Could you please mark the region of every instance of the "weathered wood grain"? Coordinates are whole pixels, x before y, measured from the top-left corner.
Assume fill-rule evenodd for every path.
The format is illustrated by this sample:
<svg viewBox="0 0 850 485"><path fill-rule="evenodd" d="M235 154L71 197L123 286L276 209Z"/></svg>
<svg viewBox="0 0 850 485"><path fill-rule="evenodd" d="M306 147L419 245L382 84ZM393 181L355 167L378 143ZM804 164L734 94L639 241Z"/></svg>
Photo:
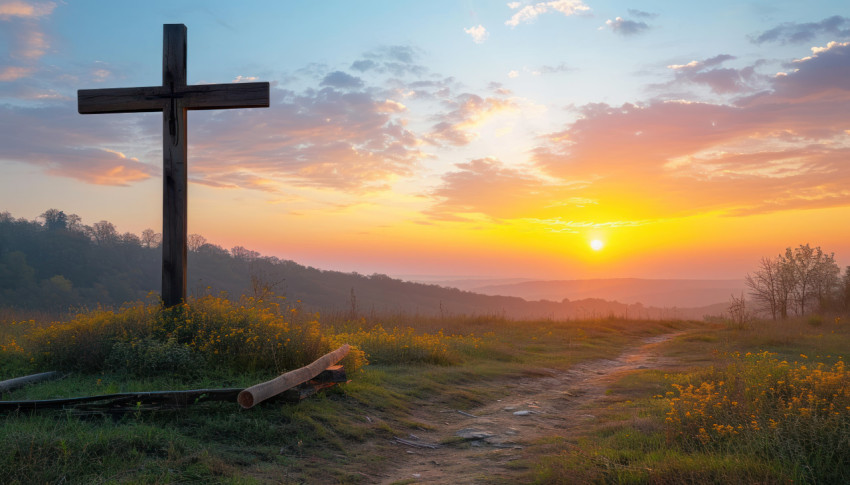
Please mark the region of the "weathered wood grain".
<svg viewBox="0 0 850 485"><path fill-rule="evenodd" d="M184 407L194 403L210 401L233 401L242 389L202 389L178 391L168 391L117 393L104 395L42 400L8 401L0 401L0 411L7 411L22 410L31 411L55 409L62 409L84 405L89 410L97 409L104 410L119 410L128 411L141 405L150 406L159 406L163 408L173 408Z"/></svg>
<svg viewBox="0 0 850 485"><path fill-rule="evenodd" d="M187 27L182 24L165 24L163 31L163 85L159 86L78 90L78 112L82 114L147 112L161 111L163 115L163 156L164 170L163 189L162 296L165 306L175 306L186 298L188 184L187 161L187 110L196 110L269 107L269 82L196 85L187 86L186 64L187 48Z"/></svg>
<svg viewBox="0 0 850 485"><path fill-rule="evenodd" d="M20 377L2 381L0 381L0 393L8 392L28 385L49 380L57 379L61 377L59 373L54 371L47 372Z"/></svg>
<svg viewBox="0 0 850 485"><path fill-rule="evenodd" d="M245 409L250 408L259 403L311 379L315 377L328 367L340 361L350 351L350 346L347 344L321 357L309 365L283 374L275 379L255 385L240 392L237 398L238 403Z"/></svg>

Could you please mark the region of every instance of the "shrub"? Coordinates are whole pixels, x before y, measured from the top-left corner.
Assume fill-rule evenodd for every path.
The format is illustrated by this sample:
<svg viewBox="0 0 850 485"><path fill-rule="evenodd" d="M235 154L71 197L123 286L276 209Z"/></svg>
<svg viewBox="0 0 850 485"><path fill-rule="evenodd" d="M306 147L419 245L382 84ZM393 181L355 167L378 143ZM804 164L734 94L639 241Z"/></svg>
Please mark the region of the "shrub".
<svg viewBox="0 0 850 485"><path fill-rule="evenodd" d="M668 439L688 449L701 449L751 453L792 465L795 473L802 482L837 483L847 479L842 474L846 463L850 463L850 371L840 359L832 365L808 362L808 357L801 354L802 362L780 361L767 351L757 354L735 355L732 363L724 368L714 370L698 379L698 384L674 385L675 391L668 393L670 407L666 417Z"/></svg>
<svg viewBox="0 0 850 485"><path fill-rule="evenodd" d="M93 372L103 370L105 361L112 351L112 346L119 341L141 338L150 334L155 315L159 310L158 306L138 304L124 308L118 312L101 309L80 313L68 322L55 322L51 325L33 329L31 334L24 336L20 343L34 361L43 366L48 366L60 369Z"/></svg>
<svg viewBox="0 0 850 485"><path fill-rule="evenodd" d="M175 339L171 338L163 342L149 337L124 341L118 341L113 345L110 353L105 362L105 369L116 372L125 372L138 377L152 377L169 373L176 373L182 376L198 376L203 367L203 359L186 345L177 343Z"/></svg>
<svg viewBox="0 0 850 485"><path fill-rule="evenodd" d="M30 357L43 367L90 372L109 370L126 370L144 375L172 371L170 365L182 369L197 365L200 358L210 367L243 371L269 371L282 372L306 365L330 350L341 341L338 337L321 329L318 320L304 315L296 308L281 309L278 304L261 302L248 298L235 302L222 298L207 296L167 309L157 305L138 303L116 312L101 310L80 313L68 322L57 322L34 331L23 339L22 346ZM362 353L354 348L345 362L350 372L365 364Z"/></svg>

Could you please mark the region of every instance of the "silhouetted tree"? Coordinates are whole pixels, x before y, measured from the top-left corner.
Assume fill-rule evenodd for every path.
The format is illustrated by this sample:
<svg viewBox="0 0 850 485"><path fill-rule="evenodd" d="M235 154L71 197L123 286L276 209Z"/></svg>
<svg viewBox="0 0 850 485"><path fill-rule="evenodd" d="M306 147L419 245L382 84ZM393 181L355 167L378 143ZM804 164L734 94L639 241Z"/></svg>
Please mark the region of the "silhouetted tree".
<svg viewBox="0 0 850 485"><path fill-rule="evenodd" d="M201 235L197 234L189 234L187 238L187 242L188 250L193 251L198 251L203 245L207 243L206 238Z"/></svg>
<svg viewBox="0 0 850 485"><path fill-rule="evenodd" d="M92 225L90 234L94 242L99 245L107 245L115 243L118 239L118 234L114 225L108 221L102 220Z"/></svg>
<svg viewBox="0 0 850 485"><path fill-rule="evenodd" d="M67 230L76 232L83 233L86 231L86 226L82 224L81 217L76 214L71 214L67 216Z"/></svg>
<svg viewBox="0 0 850 485"><path fill-rule="evenodd" d="M235 246L231 249L230 253L233 257L233 258L246 261L252 261L260 257L262 255L255 251L246 248L242 246Z"/></svg>
<svg viewBox="0 0 850 485"><path fill-rule="evenodd" d="M45 221L45 228L49 230L66 230L68 220L67 216L63 211L55 209L49 209L40 215Z"/></svg>
<svg viewBox="0 0 850 485"><path fill-rule="evenodd" d="M769 312L773 319L786 318L792 309L796 315L804 315L815 303L820 310L828 308L838 287L840 270L834 260L834 254L825 254L820 247L812 248L807 244L793 249L787 248L784 254L780 254L775 258L762 258L755 272L746 276L745 283L750 289L750 294L761 310Z"/></svg>
<svg viewBox="0 0 850 485"><path fill-rule="evenodd" d="M160 233L156 233L153 229L148 228L148 229L143 230L140 239L141 243L143 247L152 248L158 247L161 243L162 236Z"/></svg>
<svg viewBox="0 0 850 485"><path fill-rule="evenodd" d="M756 305L762 309L766 309L770 313L773 320L775 320L780 316L785 317L787 310L787 292L784 297L780 287L781 283L780 267L781 262L779 258L772 259L767 257L762 257L758 267L754 274L747 274L745 278L745 283L750 289L749 293Z"/></svg>
<svg viewBox="0 0 850 485"><path fill-rule="evenodd" d="M126 232L119 237L120 242L124 244L129 244L139 246L141 246L141 238L135 234L128 232Z"/></svg>

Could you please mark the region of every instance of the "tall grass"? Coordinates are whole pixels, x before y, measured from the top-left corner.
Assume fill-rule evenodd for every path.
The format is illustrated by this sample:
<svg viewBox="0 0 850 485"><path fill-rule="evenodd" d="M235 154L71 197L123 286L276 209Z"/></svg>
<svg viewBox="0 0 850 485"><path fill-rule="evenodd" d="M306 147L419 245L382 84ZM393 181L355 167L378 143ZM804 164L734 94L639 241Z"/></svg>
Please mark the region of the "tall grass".
<svg viewBox="0 0 850 485"><path fill-rule="evenodd" d="M184 304L165 309L156 301L133 303L118 310L100 309L79 312L66 321L40 322L33 320L7 322L0 334L0 353L29 361L34 369L55 369L87 373L121 372L140 377L161 375L168 372L193 375L216 369L234 372L280 372L303 366L343 343L351 344L353 349L343 362L351 373L370 362L377 364L458 364L482 342L472 331L485 325L476 317L467 325L462 317L449 322L452 327L461 328L463 333L445 335L441 329L431 332L435 319L414 319L410 322L426 328L414 330L410 325L384 328L382 319L336 320L332 324L320 322L320 315L304 312L298 302L290 302L283 298L256 299L245 296L237 301L209 295L190 299ZM402 321L389 317L387 323L398 324Z"/></svg>
<svg viewBox="0 0 850 485"><path fill-rule="evenodd" d="M79 313L68 321L52 323L48 325L29 325L29 331L21 334L15 341L5 343L8 350L24 353L38 368L53 368L85 372L126 371L138 375L147 375L165 370L178 371L196 369L224 369L236 372L272 371L279 372L305 365L341 343L334 333L323 332L317 319L312 315L305 315L297 308L245 298L236 302L221 297L205 296L171 308L164 308L157 303L138 303L126 306L118 311L100 309ZM355 348L346 362L352 371L365 364L362 352Z"/></svg>
<svg viewBox="0 0 850 485"><path fill-rule="evenodd" d="M640 370L621 378L611 387L607 402L593 410L599 422L576 442L541 445L532 478L539 483L659 483L850 483L850 370L841 356L850 346L850 318L794 318L786 321L749 321L742 325L710 324L663 344L663 353L679 363L666 371Z"/></svg>

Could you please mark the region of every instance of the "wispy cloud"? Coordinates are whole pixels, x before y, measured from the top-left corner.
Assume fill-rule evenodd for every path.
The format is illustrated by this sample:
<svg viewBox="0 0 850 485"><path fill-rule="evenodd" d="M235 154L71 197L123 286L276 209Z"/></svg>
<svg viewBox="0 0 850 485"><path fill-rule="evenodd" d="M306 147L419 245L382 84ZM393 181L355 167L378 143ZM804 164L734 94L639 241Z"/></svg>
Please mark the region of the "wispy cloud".
<svg viewBox="0 0 850 485"><path fill-rule="evenodd" d="M38 61L43 57L50 47L49 39L41 27L40 21L51 14L56 6L54 2L26 2L18 0L0 2L0 46L5 45L5 52L0 51L0 82L8 82L33 76L38 70Z"/></svg>
<svg viewBox="0 0 850 485"><path fill-rule="evenodd" d="M615 33L625 36L631 36L640 34L650 29L649 25L644 22L624 19L621 17L616 17L614 20L608 19L605 25Z"/></svg>
<svg viewBox="0 0 850 485"><path fill-rule="evenodd" d="M486 157L455 165L457 170L445 173L442 177L441 184L428 194L437 201L426 214L435 219L456 220L482 215L496 221L527 218L540 216L542 205L551 204L556 201L560 204L579 205L593 203L587 199L575 198L575 186L555 182L533 175L530 171L507 166L494 157Z"/></svg>
<svg viewBox="0 0 850 485"><path fill-rule="evenodd" d="M419 148L423 141L406 127L403 117L407 109L402 103L355 89L356 83L345 77L329 73L335 87L327 84L320 90L310 89L300 92L275 89L272 109L251 112L233 111L216 112L203 125L196 128L197 135L193 142L195 177L200 180L224 184L234 183L244 187L270 190L271 185L265 181L260 187L252 181L274 179L278 185L289 184L297 186L335 189L354 192L383 189L396 177L411 175L419 160L427 156Z"/></svg>
<svg viewBox="0 0 850 485"><path fill-rule="evenodd" d="M726 54L722 54L700 61L693 60L685 64L674 64L666 66L674 72L675 77L674 81L654 87L667 90L672 85L694 84L707 86L712 92L719 94L742 93L753 90L762 83L765 79L756 72L757 65L753 65L740 69L719 67L725 62L736 60L734 56Z"/></svg>
<svg viewBox="0 0 850 485"><path fill-rule="evenodd" d="M55 107L24 108L7 105L0 107L0 158L34 165L43 168L46 173L101 185L126 185L146 179L161 172L161 167L144 163L119 151L101 146L104 137L115 140L127 140L140 137L133 124L108 120L103 117L80 117L69 103Z"/></svg>
<svg viewBox="0 0 850 485"><path fill-rule="evenodd" d="M650 19L658 17L658 14L630 8L631 9L626 9L630 16L647 19Z"/></svg>
<svg viewBox="0 0 850 485"><path fill-rule="evenodd" d="M13 18L25 18L32 19L50 15L57 4L54 2L27 2L20 0L12 0L0 3L0 20L7 20Z"/></svg>
<svg viewBox="0 0 850 485"><path fill-rule="evenodd" d="M560 217L547 218L549 219L531 218L524 219L528 222L541 225L545 227L551 232L571 233L576 234L588 229L595 229L629 227L636 227L651 224L658 221L650 220L635 220L613 221L605 221L601 222L595 221L582 221L566 220Z"/></svg>
<svg viewBox="0 0 850 485"><path fill-rule="evenodd" d="M420 56L419 50L411 46L397 45L379 47L378 48L364 54L362 59L355 60L351 65L351 69L360 72L365 72L372 71L381 73L388 72L396 76L403 76L407 75L420 76L427 72L426 68L417 62Z"/></svg>
<svg viewBox="0 0 850 485"><path fill-rule="evenodd" d="M465 33L471 36L474 42L478 44L482 44L490 36L486 29L483 25L479 24L478 26L471 27L463 30Z"/></svg>
<svg viewBox="0 0 850 485"><path fill-rule="evenodd" d="M328 86L341 89L357 89L362 88L365 84L362 79L348 74L341 71L334 71L326 75L320 83L321 86Z"/></svg>
<svg viewBox="0 0 850 485"><path fill-rule="evenodd" d="M563 62L554 66L550 65L545 65L535 68L523 67L522 70L513 70L509 71L508 76L510 78L518 78L522 73L529 74L533 76L549 75L570 72L576 71L577 69Z"/></svg>
<svg viewBox="0 0 850 485"><path fill-rule="evenodd" d="M509 20L504 23L509 26L515 27L521 23L528 23L532 22L539 16L551 12L558 12L568 16L590 11L590 8L584 4L581 0L554 0L556 1L539 2L528 4L516 1L507 4L509 8L516 11Z"/></svg>
<svg viewBox="0 0 850 485"><path fill-rule="evenodd" d="M841 39L850 37L850 20L846 17L836 15L817 22L799 23L793 22L789 22L781 24L760 34L751 37L751 41L757 44L769 42L779 42L784 44L793 43L802 43L811 41L820 35L831 35L834 41L836 36Z"/></svg>
<svg viewBox="0 0 850 485"><path fill-rule="evenodd" d="M812 50L812 55L789 63L789 73L765 80L769 89L725 104L676 100L622 105L588 104L581 109L582 117L560 132L549 134L532 155L537 169L511 167L492 157L471 160L442 175L441 184L428 194L436 201L427 214L432 220L521 221L542 225L555 232L580 232L589 228L636 226L700 214L722 214L733 216L850 205L850 173L845 164L850 152L850 133L847 129L850 95L846 82L850 75L850 45L834 43ZM672 76L689 76L686 82L702 82L721 91L723 84L717 81L693 75L710 72L735 59L732 55L719 55L704 60L669 66Z"/></svg>
<svg viewBox="0 0 850 485"><path fill-rule="evenodd" d="M435 124L427 139L434 143L442 143L459 146L468 144L477 137L473 129L499 113L511 110L517 109L517 105L509 98L502 96L481 97L475 94L466 93L449 102L450 111L438 117L440 121Z"/></svg>
<svg viewBox="0 0 850 485"><path fill-rule="evenodd" d="M540 67L539 72L543 74L554 74L575 71L576 69L563 62L554 66L545 65Z"/></svg>
<svg viewBox="0 0 850 485"><path fill-rule="evenodd" d="M850 172L845 164L850 151L850 134L847 130L850 94L846 79L850 78L850 44L832 43L793 63L794 71L771 79L770 90L739 99L731 104L678 101L661 101L612 107L602 104L584 106L582 117L562 131L550 134L547 143L535 150L534 159L539 167L551 175L568 180L577 179L593 181L585 193L599 194L600 205L610 204L613 199L636 201L641 210L633 211L633 217L644 218L699 214L714 211L735 215L804 208L850 205ZM729 57L719 56L703 62L702 66L718 64ZM697 69L701 62L674 67L674 71Z"/></svg>
<svg viewBox="0 0 850 485"><path fill-rule="evenodd" d="M27 77L35 71L35 67L7 66L0 70L0 81L12 81L23 78Z"/></svg>
<svg viewBox="0 0 850 485"><path fill-rule="evenodd" d="M190 115L192 168L189 174L193 182L219 187L238 187L274 193L285 185L356 192L387 189L397 178L412 175L419 161L428 155L421 150L423 138L407 127L408 109L395 91L368 85L362 79L340 71L321 71L314 65L310 78L318 78L311 87L299 90L287 90L273 85L271 107L267 110L219 110ZM73 178L91 183L121 185L144 179L159 171L161 157L159 135L161 128L151 127L151 117L138 114L80 116L70 101L39 107L30 105L15 107L5 106L0 114L0 159L40 166L51 174ZM120 156L116 147L126 147L135 139L139 144L120 150L128 156ZM147 130L143 136L138 135L140 129Z"/></svg>

